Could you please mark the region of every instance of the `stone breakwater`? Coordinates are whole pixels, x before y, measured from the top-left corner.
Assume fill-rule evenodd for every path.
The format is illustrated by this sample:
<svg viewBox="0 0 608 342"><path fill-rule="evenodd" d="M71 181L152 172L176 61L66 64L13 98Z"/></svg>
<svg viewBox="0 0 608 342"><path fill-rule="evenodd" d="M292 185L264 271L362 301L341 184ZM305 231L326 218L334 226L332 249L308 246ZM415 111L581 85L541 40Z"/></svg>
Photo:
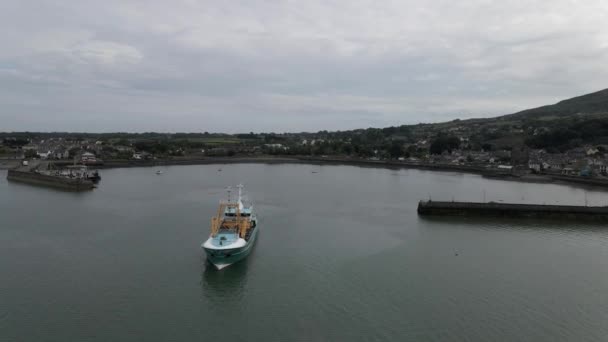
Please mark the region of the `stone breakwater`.
<svg viewBox="0 0 608 342"><path fill-rule="evenodd" d="M608 207L568 206L554 205L521 204L499 203L491 202L487 203L469 202L420 201L418 205L418 214L422 216L480 216L503 217L511 218L515 217L524 218L543 218L556 219L587 220L608 221Z"/></svg>
<svg viewBox="0 0 608 342"><path fill-rule="evenodd" d="M34 172L13 170L8 170L7 177L8 181L13 181L43 186L52 187L65 190L76 191L83 191L92 189L95 187L92 181L85 179L77 179L46 175Z"/></svg>

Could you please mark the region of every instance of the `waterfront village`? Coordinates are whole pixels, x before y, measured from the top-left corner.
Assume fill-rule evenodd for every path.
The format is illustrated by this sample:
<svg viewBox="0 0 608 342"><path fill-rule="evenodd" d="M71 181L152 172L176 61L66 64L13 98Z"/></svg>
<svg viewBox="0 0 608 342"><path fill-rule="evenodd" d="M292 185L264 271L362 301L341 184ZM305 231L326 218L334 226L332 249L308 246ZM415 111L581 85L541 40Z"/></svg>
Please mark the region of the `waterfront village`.
<svg viewBox="0 0 608 342"><path fill-rule="evenodd" d="M491 129L483 131L484 137L480 139L479 134L468 130L466 126L455 125L439 135L436 130L417 129L413 135L411 126L407 126L339 132L268 134L257 134L253 133L232 135L203 133L183 133L171 134L149 133L140 134L4 133L0 140L0 159L13 159L18 160L41 159L63 164L76 163L93 166L108 163L126 163L135 164L224 157L278 157L307 158L382 163L398 163L421 166L487 170L511 175L543 174L607 180L608 145L598 144L578 144L571 148L535 148L529 144L513 143ZM532 137L546 132L536 129ZM521 128L514 133L523 133Z"/></svg>

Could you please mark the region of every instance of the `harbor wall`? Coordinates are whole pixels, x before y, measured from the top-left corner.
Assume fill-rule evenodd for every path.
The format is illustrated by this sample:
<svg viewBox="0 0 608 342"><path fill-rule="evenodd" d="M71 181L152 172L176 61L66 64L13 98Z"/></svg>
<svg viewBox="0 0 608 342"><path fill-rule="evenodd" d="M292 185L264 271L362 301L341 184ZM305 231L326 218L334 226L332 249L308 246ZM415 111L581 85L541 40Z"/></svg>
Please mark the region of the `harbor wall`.
<svg viewBox="0 0 608 342"><path fill-rule="evenodd" d="M31 184L57 188L66 190L77 191L89 190L94 188L93 182L89 180L77 179L72 179L60 177L41 174L33 172L13 170L8 170L7 177L8 180Z"/></svg>
<svg viewBox="0 0 608 342"><path fill-rule="evenodd" d="M571 183L585 184L591 186L608 187L608 180L604 179L591 178L587 178L578 176L556 175L551 175L551 178L556 181L566 182Z"/></svg>
<svg viewBox="0 0 608 342"><path fill-rule="evenodd" d="M561 219L569 219L576 220L580 219L589 220L608 221L608 207L569 206L557 205L515 204L488 202L490 203L467 202L420 201L418 205L418 214L422 216L432 215L443 216L481 216L504 217L540 218Z"/></svg>

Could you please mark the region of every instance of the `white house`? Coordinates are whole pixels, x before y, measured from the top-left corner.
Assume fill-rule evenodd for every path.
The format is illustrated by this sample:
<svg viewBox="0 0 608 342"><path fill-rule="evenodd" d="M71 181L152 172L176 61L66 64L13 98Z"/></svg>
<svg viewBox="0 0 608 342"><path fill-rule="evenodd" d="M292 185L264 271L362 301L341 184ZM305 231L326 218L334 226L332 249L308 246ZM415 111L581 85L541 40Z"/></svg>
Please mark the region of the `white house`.
<svg viewBox="0 0 608 342"><path fill-rule="evenodd" d="M118 145L113 147L120 152L128 152L133 150L133 148L129 146Z"/></svg>
<svg viewBox="0 0 608 342"><path fill-rule="evenodd" d="M37 152L38 156L42 159L48 159L50 155L51 156L52 156L52 152L50 151L46 151L48 152Z"/></svg>
<svg viewBox="0 0 608 342"><path fill-rule="evenodd" d="M530 170L532 170L536 172L540 172L541 168L541 166L540 162L536 161L529 161L529 165L528 165Z"/></svg>
<svg viewBox="0 0 608 342"><path fill-rule="evenodd" d="M587 156L591 156L596 154L600 152L599 151L597 148L592 147L588 149L587 150L586 152Z"/></svg>
<svg viewBox="0 0 608 342"><path fill-rule="evenodd" d="M69 152L68 150L58 149L60 150L56 150L53 154L53 158L58 159L65 159L69 158Z"/></svg>
<svg viewBox="0 0 608 342"><path fill-rule="evenodd" d="M561 171L561 173L567 175L571 175L575 174L575 172L574 168L570 167L564 167Z"/></svg>
<svg viewBox="0 0 608 342"><path fill-rule="evenodd" d="M89 152L83 152L81 156L81 162L85 163L90 162L96 162L96 158L94 154Z"/></svg>

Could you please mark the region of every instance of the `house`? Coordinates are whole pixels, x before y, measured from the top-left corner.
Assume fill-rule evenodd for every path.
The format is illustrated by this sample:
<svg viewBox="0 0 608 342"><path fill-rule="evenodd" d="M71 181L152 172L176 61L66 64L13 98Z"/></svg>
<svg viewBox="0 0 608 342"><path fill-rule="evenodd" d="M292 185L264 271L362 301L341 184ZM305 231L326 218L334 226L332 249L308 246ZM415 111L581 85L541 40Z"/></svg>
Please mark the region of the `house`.
<svg viewBox="0 0 608 342"><path fill-rule="evenodd" d="M416 146L418 147L425 148L423 147L428 147L430 145L428 141L426 140L420 140L416 142Z"/></svg>
<svg viewBox="0 0 608 342"><path fill-rule="evenodd" d="M268 148L277 149L283 148L283 145L281 144L265 144L264 146Z"/></svg>
<svg viewBox="0 0 608 342"><path fill-rule="evenodd" d="M591 147L592 148L588 148L586 152L587 156L592 156L600 152L599 151L597 148Z"/></svg>
<svg viewBox="0 0 608 342"><path fill-rule="evenodd" d="M562 174L567 175L576 175L577 173L575 169L571 167L564 167L561 171Z"/></svg>
<svg viewBox="0 0 608 342"><path fill-rule="evenodd" d="M530 160L528 164L528 168L533 171L537 173L541 171L542 167L543 166L539 160Z"/></svg>
<svg viewBox="0 0 608 342"><path fill-rule="evenodd" d="M578 160L583 159L587 156L587 151L585 148L579 147L580 148L575 148L568 151L566 153L567 156L571 162L574 162Z"/></svg>
<svg viewBox="0 0 608 342"><path fill-rule="evenodd" d="M42 159L49 159L47 158L52 157L52 152L50 151L42 152L38 151L40 152L37 152L38 156Z"/></svg>
<svg viewBox="0 0 608 342"><path fill-rule="evenodd" d="M86 163L94 163L97 161L95 155L92 153L88 152L84 152L81 156L81 161L83 164Z"/></svg>
<svg viewBox="0 0 608 342"><path fill-rule="evenodd" d="M264 144L264 147L268 148L266 149L277 150L286 150L290 149L288 147L281 144Z"/></svg>
<svg viewBox="0 0 608 342"><path fill-rule="evenodd" d="M54 151L52 155L54 159L65 159L69 158L69 151L66 149L58 149Z"/></svg>
<svg viewBox="0 0 608 342"><path fill-rule="evenodd" d="M133 150L133 148L129 146L119 145L117 145L113 147L119 152L129 152Z"/></svg>
<svg viewBox="0 0 608 342"><path fill-rule="evenodd" d="M35 144L29 144L22 146L22 150L26 151L28 150L32 150L37 151L39 148L39 146Z"/></svg>

